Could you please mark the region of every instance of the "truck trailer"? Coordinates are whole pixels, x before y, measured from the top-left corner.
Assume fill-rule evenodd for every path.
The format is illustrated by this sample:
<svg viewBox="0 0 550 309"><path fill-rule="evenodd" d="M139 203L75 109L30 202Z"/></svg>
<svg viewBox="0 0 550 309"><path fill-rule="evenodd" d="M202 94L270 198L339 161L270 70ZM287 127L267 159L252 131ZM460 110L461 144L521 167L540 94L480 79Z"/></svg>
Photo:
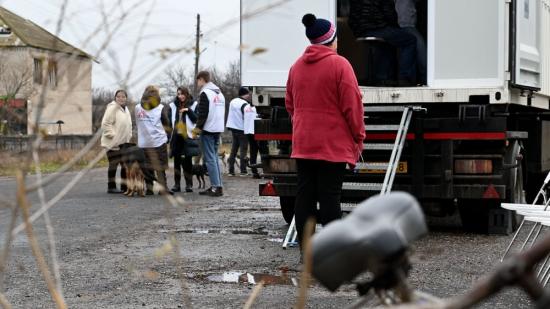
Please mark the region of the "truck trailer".
<svg viewBox="0 0 550 309"><path fill-rule="evenodd" d="M354 69L363 96L366 130L365 147L357 168L346 175L342 195L342 202L345 209L379 192L389 158L387 151L400 133L404 133L402 151L397 159L392 190L408 191L420 200L427 215L448 217L458 211L464 228L471 231L495 233L511 233L519 220L513 213L500 208L500 202L531 202L550 168L550 0L421 0L418 4L418 28L425 36L427 44L427 86L399 87L375 79L375 71L380 54L395 53L381 39L373 37L355 38L348 25L350 9L349 0L307 0L265 1L241 0L241 64L242 84L252 88L252 100L262 117L255 122L255 138L259 141L270 141L272 152L262 155L263 172L267 180L259 185L259 195L279 197L283 216L288 224L292 220L296 190L296 166L291 154L292 125L285 107L285 87L289 69L308 45L301 19L306 12L330 20L337 25L338 53L348 59ZM406 107L413 114L405 131L397 129Z"/></svg>

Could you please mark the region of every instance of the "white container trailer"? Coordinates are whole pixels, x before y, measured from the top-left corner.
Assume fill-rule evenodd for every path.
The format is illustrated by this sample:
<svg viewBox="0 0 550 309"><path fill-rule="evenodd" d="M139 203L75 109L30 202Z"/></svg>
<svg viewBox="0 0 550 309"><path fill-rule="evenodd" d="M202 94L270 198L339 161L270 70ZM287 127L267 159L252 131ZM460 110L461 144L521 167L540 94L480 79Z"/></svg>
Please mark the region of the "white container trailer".
<svg viewBox="0 0 550 309"><path fill-rule="evenodd" d="M458 207L466 227L488 229L493 232L509 232L515 223L512 215L500 211L498 206L501 201L521 201L525 189L529 203L540 186L541 177L550 169L550 74L550 0L425 0L419 8L419 25L423 24L428 50L427 85L416 87L376 87L368 85L368 69L374 65L366 49L365 42L353 37L347 24L350 0L309 0L265 1L241 0L241 38L242 46L241 63L242 85L253 87L253 100L266 117L256 123L256 139L261 140L277 140L282 154L267 158L264 168L273 175L273 183L266 192L264 184L260 185L260 193L281 196L281 206L287 220L292 207L295 185L292 175L294 165L286 154L291 141L291 125L284 108L285 87L289 68L309 44L300 18L308 12L333 21L338 27L338 53L347 58L355 69L366 106L418 106L428 111L414 118L402 161L405 170L396 177L396 188L412 192L422 201L427 212L443 215L451 213ZM365 171L348 177L371 183L377 172ZM367 132L367 140L391 140L396 134ZM367 115L367 122L382 122L392 118L388 115ZM344 189L343 200L352 201L361 194ZM373 161L381 160L381 156L376 152L363 155Z"/></svg>

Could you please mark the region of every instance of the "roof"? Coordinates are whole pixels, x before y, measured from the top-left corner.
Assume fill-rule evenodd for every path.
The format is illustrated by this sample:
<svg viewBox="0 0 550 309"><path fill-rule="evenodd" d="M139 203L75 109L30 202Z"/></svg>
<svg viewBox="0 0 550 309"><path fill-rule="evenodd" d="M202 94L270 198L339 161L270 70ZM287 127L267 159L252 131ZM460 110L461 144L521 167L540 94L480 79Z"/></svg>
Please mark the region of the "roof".
<svg viewBox="0 0 550 309"><path fill-rule="evenodd" d="M65 53L74 54L84 57L93 58L92 56L81 50L67 43L31 21L23 18L17 15L1 6L0 7L0 19L10 27L12 32L26 45L42 49Z"/></svg>

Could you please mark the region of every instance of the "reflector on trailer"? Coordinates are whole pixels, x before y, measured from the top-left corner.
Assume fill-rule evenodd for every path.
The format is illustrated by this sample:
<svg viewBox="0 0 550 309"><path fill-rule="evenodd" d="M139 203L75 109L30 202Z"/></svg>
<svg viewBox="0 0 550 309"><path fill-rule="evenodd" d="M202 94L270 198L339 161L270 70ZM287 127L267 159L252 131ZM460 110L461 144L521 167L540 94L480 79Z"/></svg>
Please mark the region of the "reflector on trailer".
<svg viewBox="0 0 550 309"><path fill-rule="evenodd" d="M277 196L276 190L275 189L271 181L267 182L261 193L262 196Z"/></svg>
<svg viewBox="0 0 550 309"><path fill-rule="evenodd" d="M486 199L500 199L500 195L499 194L496 190L494 186L491 183L487 188L483 195L483 198Z"/></svg>

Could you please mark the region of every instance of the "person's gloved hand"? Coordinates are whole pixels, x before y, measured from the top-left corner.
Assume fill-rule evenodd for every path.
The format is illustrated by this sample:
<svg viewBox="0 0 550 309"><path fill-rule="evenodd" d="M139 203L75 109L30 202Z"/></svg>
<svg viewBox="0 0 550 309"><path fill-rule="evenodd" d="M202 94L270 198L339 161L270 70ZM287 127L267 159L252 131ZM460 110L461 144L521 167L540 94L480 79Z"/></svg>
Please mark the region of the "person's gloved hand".
<svg viewBox="0 0 550 309"><path fill-rule="evenodd" d="M201 134L202 130L200 128L196 127L192 130L192 136L194 139L198 137Z"/></svg>

